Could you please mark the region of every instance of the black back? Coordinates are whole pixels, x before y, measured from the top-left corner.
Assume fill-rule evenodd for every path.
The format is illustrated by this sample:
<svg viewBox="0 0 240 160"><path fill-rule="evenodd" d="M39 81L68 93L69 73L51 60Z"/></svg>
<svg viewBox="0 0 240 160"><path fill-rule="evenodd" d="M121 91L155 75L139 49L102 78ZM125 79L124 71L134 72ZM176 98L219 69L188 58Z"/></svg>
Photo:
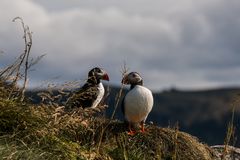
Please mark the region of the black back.
<svg viewBox="0 0 240 160"><path fill-rule="evenodd" d="M96 99L99 93L99 91L96 84L88 83L88 82L77 91L72 93L72 94L68 100L67 101L66 106L69 108L81 107L84 108L91 107L94 102Z"/></svg>

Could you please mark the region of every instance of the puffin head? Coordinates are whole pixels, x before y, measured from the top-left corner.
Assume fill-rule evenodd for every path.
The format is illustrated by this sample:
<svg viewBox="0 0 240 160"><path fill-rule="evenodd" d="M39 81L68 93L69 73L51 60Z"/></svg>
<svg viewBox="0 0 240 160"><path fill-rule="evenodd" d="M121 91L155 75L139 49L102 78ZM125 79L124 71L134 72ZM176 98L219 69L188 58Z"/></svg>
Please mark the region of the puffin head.
<svg viewBox="0 0 240 160"><path fill-rule="evenodd" d="M143 85L143 80L139 73L135 72L131 72L131 73L125 75L122 80L122 84L129 84L133 86L138 85Z"/></svg>
<svg viewBox="0 0 240 160"><path fill-rule="evenodd" d="M96 67L92 69L91 69L88 74L88 80L94 81L93 80L97 82L98 83L101 81L99 80L104 80L109 81L109 77L106 71L101 68L97 67Z"/></svg>

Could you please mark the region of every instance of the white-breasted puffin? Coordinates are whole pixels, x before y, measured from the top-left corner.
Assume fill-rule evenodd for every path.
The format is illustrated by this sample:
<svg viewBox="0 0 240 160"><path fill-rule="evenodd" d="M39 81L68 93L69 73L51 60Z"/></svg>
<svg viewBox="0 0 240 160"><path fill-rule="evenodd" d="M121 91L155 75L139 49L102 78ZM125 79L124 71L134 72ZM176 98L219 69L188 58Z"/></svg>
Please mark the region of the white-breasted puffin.
<svg viewBox="0 0 240 160"><path fill-rule="evenodd" d="M105 80L109 81L109 77L106 71L98 67L95 67L89 71L88 76L87 82L78 90L72 94L68 100L67 99L66 106L69 108L81 107L84 108L94 108L98 106L98 105L101 101L104 95L105 91L105 90L101 81L101 80Z"/></svg>
<svg viewBox="0 0 240 160"><path fill-rule="evenodd" d="M153 105L153 96L151 91L147 88L143 86L143 80L139 73L135 72L131 72L123 77L122 82L122 84L131 84L130 89L123 99L122 104L122 111L124 115L125 119L128 123L129 130L128 135L133 135L137 132L133 130L132 129L132 125L138 123L142 124L141 125L141 132L145 132L144 125L148 115L152 109Z"/></svg>

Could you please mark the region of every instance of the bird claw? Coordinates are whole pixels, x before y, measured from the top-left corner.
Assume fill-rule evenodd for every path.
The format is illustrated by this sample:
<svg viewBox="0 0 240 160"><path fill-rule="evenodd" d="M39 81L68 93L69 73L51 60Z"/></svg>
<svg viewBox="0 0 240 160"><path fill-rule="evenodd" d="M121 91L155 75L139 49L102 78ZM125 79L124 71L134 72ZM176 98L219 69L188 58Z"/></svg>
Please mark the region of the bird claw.
<svg viewBox="0 0 240 160"><path fill-rule="evenodd" d="M130 131L128 132L127 133L127 134L132 136L136 134L136 132L134 131Z"/></svg>
<svg viewBox="0 0 240 160"><path fill-rule="evenodd" d="M147 132L143 129L141 129L140 131L141 133L145 133Z"/></svg>

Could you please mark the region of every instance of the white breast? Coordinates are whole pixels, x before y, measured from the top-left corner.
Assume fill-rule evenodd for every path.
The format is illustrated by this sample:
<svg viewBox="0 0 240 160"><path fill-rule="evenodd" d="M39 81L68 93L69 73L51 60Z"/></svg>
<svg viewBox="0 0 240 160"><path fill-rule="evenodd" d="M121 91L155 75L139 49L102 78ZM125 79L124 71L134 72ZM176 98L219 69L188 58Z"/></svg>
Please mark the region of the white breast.
<svg viewBox="0 0 240 160"><path fill-rule="evenodd" d="M98 105L101 101L104 95L105 91L105 90L102 83L99 83L98 86L99 93L95 101L94 101L92 106L90 107L93 108L94 108L98 106Z"/></svg>
<svg viewBox="0 0 240 160"><path fill-rule="evenodd" d="M125 109L125 116L126 120L133 123L137 123L142 121L146 122L145 121L149 113L152 109L153 103L153 99L152 92L148 89L145 87L136 85L133 89L129 91L125 97L124 103Z"/></svg>

